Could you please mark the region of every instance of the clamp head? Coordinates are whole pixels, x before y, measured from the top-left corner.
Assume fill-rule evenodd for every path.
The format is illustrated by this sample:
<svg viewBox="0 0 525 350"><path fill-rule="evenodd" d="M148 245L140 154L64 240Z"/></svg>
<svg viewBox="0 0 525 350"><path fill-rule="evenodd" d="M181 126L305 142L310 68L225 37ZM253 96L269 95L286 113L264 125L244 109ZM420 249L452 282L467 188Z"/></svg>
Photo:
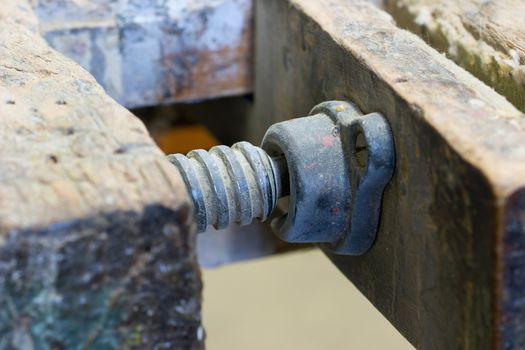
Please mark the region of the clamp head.
<svg viewBox="0 0 525 350"><path fill-rule="evenodd" d="M367 251L375 239L379 220L382 194L393 173L395 162L394 144L389 125L385 118L379 113L363 115L355 105L346 102L330 101L316 106L311 112L309 117L295 119L275 124L268 129L261 146L271 157L285 156L289 177L290 199L287 213L271 222L276 235L288 242L323 243L328 250L338 254L359 255Z"/></svg>
<svg viewBox="0 0 525 350"><path fill-rule="evenodd" d="M379 113L363 115L355 105L346 102L332 101L317 105L308 116L275 124L268 129L260 148L245 142L237 143L230 148L225 146L216 146L209 151L193 150L186 156L179 154L167 157L182 175L194 203L198 231L202 232L211 224L219 230L234 222L244 225L248 224L255 218L265 220L276 207L278 199L289 193L288 213L272 221L272 228L280 238L288 242L324 244L325 249L337 254L358 255L367 251L374 241L379 221L382 194L394 170L394 144L389 126L385 118Z"/></svg>

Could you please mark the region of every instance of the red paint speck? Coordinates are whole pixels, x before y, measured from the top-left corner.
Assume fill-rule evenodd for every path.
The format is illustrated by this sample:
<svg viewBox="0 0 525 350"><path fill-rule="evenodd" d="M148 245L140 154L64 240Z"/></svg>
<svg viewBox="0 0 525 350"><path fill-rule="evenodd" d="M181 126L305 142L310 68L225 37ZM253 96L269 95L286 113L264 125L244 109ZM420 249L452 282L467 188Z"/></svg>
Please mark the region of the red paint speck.
<svg viewBox="0 0 525 350"><path fill-rule="evenodd" d="M306 165L305 164L305 169L308 170L314 169L318 164L317 162L312 162L314 163L310 163Z"/></svg>
<svg viewBox="0 0 525 350"><path fill-rule="evenodd" d="M332 214L338 214L340 210L338 207L332 207L334 208L330 208L332 209L330 210Z"/></svg>
<svg viewBox="0 0 525 350"><path fill-rule="evenodd" d="M322 137L322 142L325 147L332 147L334 142L334 137L331 135L326 135Z"/></svg>

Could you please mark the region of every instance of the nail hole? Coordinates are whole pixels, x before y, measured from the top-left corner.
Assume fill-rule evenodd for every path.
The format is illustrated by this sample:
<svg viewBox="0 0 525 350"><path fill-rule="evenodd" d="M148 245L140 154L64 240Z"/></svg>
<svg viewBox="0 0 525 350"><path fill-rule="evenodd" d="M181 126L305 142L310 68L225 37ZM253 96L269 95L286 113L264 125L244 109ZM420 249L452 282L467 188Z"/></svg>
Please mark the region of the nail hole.
<svg viewBox="0 0 525 350"><path fill-rule="evenodd" d="M53 163L55 164L58 163L58 157L54 155L49 155L48 159Z"/></svg>
<svg viewBox="0 0 525 350"><path fill-rule="evenodd" d="M73 135L75 132L74 128L72 127L60 127L55 130L63 135Z"/></svg>
<svg viewBox="0 0 525 350"><path fill-rule="evenodd" d="M13 100L8 100L7 99L6 104L12 105L15 105L15 101Z"/></svg>
<svg viewBox="0 0 525 350"><path fill-rule="evenodd" d="M118 148L114 151L114 154L123 154L127 152L127 151L126 147L123 146Z"/></svg>
<svg viewBox="0 0 525 350"><path fill-rule="evenodd" d="M58 105L65 105L67 104L66 101L62 100L57 100L56 103Z"/></svg>

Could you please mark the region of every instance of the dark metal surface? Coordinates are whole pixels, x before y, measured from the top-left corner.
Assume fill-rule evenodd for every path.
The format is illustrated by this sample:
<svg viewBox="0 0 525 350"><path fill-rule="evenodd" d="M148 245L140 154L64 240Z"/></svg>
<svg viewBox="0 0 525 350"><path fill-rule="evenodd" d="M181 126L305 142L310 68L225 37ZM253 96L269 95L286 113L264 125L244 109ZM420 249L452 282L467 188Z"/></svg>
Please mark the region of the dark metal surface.
<svg viewBox="0 0 525 350"><path fill-rule="evenodd" d="M359 255L367 251L374 241L379 218L382 193L393 172L395 159L393 141L387 121L379 114L375 113L364 116L355 105L346 102L333 101L320 104L313 109L310 117L296 119L275 124L268 129L261 146L273 157L284 155L287 162L290 182L290 197L288 213L272 221L272 227L277 235L285 241L299 243L326 243L327 249L339 254Z"/></svg>

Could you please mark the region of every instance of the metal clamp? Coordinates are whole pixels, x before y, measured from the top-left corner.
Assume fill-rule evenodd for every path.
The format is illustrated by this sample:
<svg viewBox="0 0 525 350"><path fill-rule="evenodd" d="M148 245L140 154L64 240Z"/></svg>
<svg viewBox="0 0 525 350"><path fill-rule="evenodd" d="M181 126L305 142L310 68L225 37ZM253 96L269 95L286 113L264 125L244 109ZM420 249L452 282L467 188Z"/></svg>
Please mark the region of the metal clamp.
<svg viewBox="0 0 525 350"><path fill-rule="evenodd" d="M316 106L307 117L290 120L272 125L268 130L260 148L245 142L238 143L231 148L224 146L213 147L209 152L201 150L192 151L185 156L179 154L169 156L170 161L179 169L192 196L196 209L199 232L211 224L220 229L232 222L247 224L254 218L265 220L276 207L278 198L289 195L288 212L272 221L272 227L277 236L288 242L324 244L325 248L337 254L358 255L365 253L375 240L380 214L382 194L393 173L395 158L393 138L387 121L379 112L363 115L356 106L348 102L330 101Z"/></svg>

